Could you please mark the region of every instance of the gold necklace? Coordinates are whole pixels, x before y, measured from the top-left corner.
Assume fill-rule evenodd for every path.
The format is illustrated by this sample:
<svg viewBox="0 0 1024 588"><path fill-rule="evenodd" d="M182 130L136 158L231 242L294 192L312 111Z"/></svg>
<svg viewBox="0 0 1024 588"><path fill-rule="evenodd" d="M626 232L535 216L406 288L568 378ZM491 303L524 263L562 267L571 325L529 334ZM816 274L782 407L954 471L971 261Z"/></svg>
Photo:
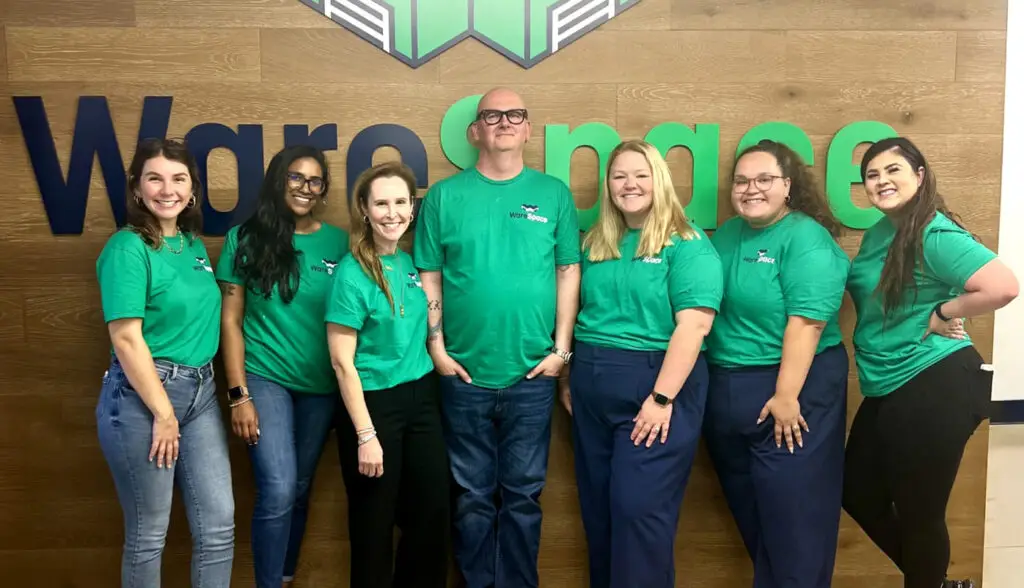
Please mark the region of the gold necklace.
<svg viewBox="0 0 1024 588"><path fill-rule="evenodd" d="M401 294L399 306L399 314L402 319L405 315L404 302L404 295L406 289L401 271L399 271L396 281L397 283L397 287L401 290ZM385 270L394 271L390 265L384 265Z"/></svg>
<svg viewBox="0 0 1024 588"><path fill-rule="evenodd" d="M161 237L164 244L171 253L176 255L181 253L185 243L184 238L179 231L178 234L174 236L180 238L179 249L176 251L172 249L166 237Z"/></svg>

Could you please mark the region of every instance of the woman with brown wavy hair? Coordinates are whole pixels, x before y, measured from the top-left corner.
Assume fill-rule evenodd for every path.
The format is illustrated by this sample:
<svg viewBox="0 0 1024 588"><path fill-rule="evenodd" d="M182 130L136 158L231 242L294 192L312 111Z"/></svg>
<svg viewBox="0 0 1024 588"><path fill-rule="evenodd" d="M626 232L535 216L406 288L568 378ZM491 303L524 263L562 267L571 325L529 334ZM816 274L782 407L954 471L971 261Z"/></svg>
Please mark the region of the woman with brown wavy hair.
<svg viewBox="0 0 1024 588"><path fill-rule="evenodd" d="M416 183L411 169L399 162L387 162L370 168L360 175L353 190L349 254L338 265L326 315L330 352L345 410L340 411L337 432L339 457L348 497L351 550L351 584L352 588L428 587L445 588L447 579L449 526L448 462L442 431L438 389L432 361L427 351L427 299L411 256L398 247L413 218ZM396 558L392 557L393 532L397 514L402 530Z"/></svg>
<svg viewBox="0 0 1024 588"><path fill-rule="evenodd" d="M124 516L125 537L121 571L123 588L160 586L162 554L168 527L175 483L181 492L193 535L192 587L228 588L234 553L234 504L226 434L215 392L213 359L218 350L221 298L206 248L200 238L202 192L194 159L183 142L153 139L140 142L128 171L128 224L109 239L96 263L104 317L112 345L112 355L95 412L101 448L111 471Z"/></svg>
<svg viewBox="0 0 1024 588"><path fill-rule="evenodd" d="M782 143L766 140L741 151L734 165L731 200L737 214L716 230L711 239L722 259L725 285L722 307L708 340L710 386L703 430L707 447L731 511L754 566L754 586L761 588L826 588L831 585L840 521L848 362L838 321L850 261L836 241L840 228L808 168L795 152Z"/></svg>
<svg viewBox="0 0 1024 588"><path fill-rule="evenodd" d="M906 138L888 138L869 147L860 166L868 199L885 216L865 232L850 273L848 287L857 312L853 343L863 401L852 424L846 451L843 507L904 574L906 588L971 588L973 581L945 579L951 551L944 513L965 445L987 413L991 389L991 372L984 369L982 358L963 329L963 319L986 314L1006 305L1018 295L1018 283L1012 272L988 249L964 228L937 191L935 174L917 147Z"/></svg>

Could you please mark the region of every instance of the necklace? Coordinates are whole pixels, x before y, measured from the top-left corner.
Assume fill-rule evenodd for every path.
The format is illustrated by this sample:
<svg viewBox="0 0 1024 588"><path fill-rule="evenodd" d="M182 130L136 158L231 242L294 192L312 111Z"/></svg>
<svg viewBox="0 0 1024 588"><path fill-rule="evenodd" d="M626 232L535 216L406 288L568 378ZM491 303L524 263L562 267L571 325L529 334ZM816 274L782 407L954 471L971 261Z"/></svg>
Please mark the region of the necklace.
<svg viewBox="0 0 1024 588"><path fill-rule="evenodd" d="M183 249L185 243L183 238L180 232L174 237L178 237L180 239L179 246L177 251L171 248L170 244L168 241L167 237L161 237L164 244L171 253L177 255L181 253Z"/></svg>
<svg viewBox="0 0 1024 588"><path fill-rule="evenodd" d="M406 289L401 271L399 271L396 280L397 286L401 291L399 307L399 314L402 319L405 315L404 302L404 295ZM384 264L385 270L393 271L393 268L389 265ZM400 260L398 264L402 264ZM400 265L400 270L402 269Z"/></svg>

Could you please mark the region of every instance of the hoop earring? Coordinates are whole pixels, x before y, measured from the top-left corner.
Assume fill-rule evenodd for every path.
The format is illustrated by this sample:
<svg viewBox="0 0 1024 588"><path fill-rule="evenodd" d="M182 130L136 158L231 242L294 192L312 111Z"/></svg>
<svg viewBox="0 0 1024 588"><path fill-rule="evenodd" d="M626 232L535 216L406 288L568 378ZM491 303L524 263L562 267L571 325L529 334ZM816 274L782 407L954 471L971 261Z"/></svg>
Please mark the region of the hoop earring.
<svg viewBox="0 0 1024 588"><path fill-rule="evenodd" d="M142 199L136 194L134 197L134 199L139 206L142 207L144 206Z"/></svg>
<svg viewBox="0 0 1024 588"><path fill-rule="evenodd" d="M186 207L186 208L190 209L195 207L197 199L195 195L193 195L190 200Z"/></svg>
<svg viewBox="0 0 1024 588"><path fill-rule="evenodd" d="M369 221L368 216L364 214L363 217L363 221L365 224L369 224Z"/></svg>

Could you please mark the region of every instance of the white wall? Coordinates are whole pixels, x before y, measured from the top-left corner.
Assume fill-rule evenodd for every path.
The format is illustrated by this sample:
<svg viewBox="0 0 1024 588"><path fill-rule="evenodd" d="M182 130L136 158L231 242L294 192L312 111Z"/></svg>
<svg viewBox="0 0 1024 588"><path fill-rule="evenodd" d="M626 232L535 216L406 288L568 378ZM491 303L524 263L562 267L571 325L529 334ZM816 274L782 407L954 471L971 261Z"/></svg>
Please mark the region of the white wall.
<svg viewBox="0 0 1024 588"><path fill-rule="evenodd" d="M998 253L1002 260L1010 266L1020 281L1024 283L1024 183L1021 172L1024 161L1024 0L1008 0L1008 15L1006 51L1004 117ZM1020 299L995 313L993 348L993 400L1024 400L1024 299Z"/></svg>

